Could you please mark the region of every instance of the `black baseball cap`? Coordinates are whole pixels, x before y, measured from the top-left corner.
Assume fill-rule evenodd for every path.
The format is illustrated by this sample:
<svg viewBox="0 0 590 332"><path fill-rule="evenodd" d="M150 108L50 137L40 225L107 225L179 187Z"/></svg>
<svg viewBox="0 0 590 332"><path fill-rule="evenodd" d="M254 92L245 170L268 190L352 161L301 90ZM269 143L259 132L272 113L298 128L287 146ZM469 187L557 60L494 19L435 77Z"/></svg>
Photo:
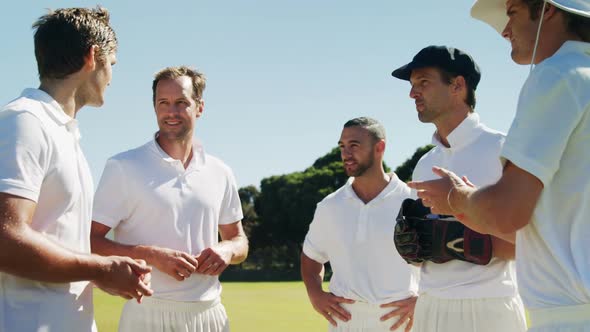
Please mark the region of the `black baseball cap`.
<svg viewBox="0 0 590 332"><path fill-rule="evenodd" d="M463 76L471 88L475 90L481 78L481 74L478 66L470 55L458 49L445 46L436 46L432 45L424 48L416 54L411 62L393 71L392 76L400 79L409 81L411 74L414 69L428 67L435 67L443 69L449 72Z"/></svg>

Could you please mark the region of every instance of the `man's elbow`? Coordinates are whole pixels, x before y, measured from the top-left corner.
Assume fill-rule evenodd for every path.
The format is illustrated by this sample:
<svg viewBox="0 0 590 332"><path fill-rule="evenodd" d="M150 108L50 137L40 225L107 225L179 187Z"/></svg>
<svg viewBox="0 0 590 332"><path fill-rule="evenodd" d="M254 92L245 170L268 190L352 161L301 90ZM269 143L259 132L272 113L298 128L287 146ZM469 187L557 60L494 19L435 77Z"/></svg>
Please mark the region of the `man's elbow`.
<svg viewBox="0 0 590 332"><path fill-rule="evenodd" d="M530 222L531 216L526 216L522 213L518 213L521 211L517 211L514 213L510 213L507 210L496 222L497 227L496 227L499 232L504 235L508 235L514 233L524 227Z"/></svg>

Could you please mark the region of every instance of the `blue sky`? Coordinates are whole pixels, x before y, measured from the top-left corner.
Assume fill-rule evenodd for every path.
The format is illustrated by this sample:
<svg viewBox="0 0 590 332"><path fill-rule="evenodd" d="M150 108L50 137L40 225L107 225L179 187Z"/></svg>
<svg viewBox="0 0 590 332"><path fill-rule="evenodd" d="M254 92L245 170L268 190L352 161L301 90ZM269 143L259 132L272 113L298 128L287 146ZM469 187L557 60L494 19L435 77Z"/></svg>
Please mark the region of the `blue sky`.
<svg viewBox="0 0 590 332"><path fill-rule="evenodd" d="M430 142L434 126L418 122L413 101L408 97L409 83L389 76L392 70L408 62L423 47L434 44L454 46L471 54L482 69L482 79L477 90L477 111L488 126L506 132L514 116L519 90L528 72L528 67L515 65L510 59L510 45L491 28L468 16L472 0L366 1L330 0L270 1L126 1L104 0L99 3L108 9L119 40L118 61L111 86L107 89L105 106L98 108L84 108L78 115L83 136L82 143L96 183L109 156L142 144L150 139L157 128L151 100L152 75L165 66L185 64L198 68L208 76L203 117L197 123L196 134L204 143L206 151L222 159L234 170L239 186L256 185L265 177L303 170L336 145L344 122L357 116L370 116L382 122L387 129L388 141L385 161L394 168L413 154L416 148ZM0 28L3 47L0 69L0 103L4 104L18 96L24 87L38 87L38 81L34 56L31 24L49 8L78 6L91 7L98 3L87 1L43 1L23 0L4 3Z"/></svg>

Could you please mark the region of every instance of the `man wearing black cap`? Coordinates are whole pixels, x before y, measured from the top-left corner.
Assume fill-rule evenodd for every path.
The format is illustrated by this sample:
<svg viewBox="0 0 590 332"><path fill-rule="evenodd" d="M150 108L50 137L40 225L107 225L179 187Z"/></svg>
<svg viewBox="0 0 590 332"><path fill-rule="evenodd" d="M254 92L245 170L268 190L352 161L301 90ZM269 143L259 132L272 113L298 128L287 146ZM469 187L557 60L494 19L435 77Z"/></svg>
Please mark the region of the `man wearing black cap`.
<svg viewBox="0 0 590 332"><path fill-rule="evenodd" d="M481 232L500 235L516 231L517 250L516 261L520 294L527 308L530 321L529 330L537 332L562 331L574 332L590 331L590 251L587 246L590 235L590 156L588 149L590 136L590 0L477 0L472 8L472 16L494 27L511 45L511 58L516 64L534 65L520 92L516 113L501 153L504 163L503 174L497 182L484 188L474 189L453 172L440 168L433 169L440 177L435 180L411 184L437 213L454 213L465 224Z"/></svg>
<svg viewBox="0 0 590 332"><path fill-rule="evenodd" d="M494 183L502 175L502 166L499 156L506 135L488 128L481 123L478 115L474 113L476 88L481 76L477 65L469 55L457 49L444 46L428 46L420 51L410 63L395 70L393 76L411 83L410 97L414 99L419 120L424 123L432 123L437 127L432 140L435 147L420 159L413 173L413 181L422 181L436 178L430 169L435 165L449 168L458 174L468 177L477 187ZM456 259L440 264L427 261L421 265L420 296L416 305L414 332L441 331L526 331L523 307L517 293L516 284L513 278L511 259L514 255L514 245L492 236L493 257L488 265L478 265Z"/></svg>

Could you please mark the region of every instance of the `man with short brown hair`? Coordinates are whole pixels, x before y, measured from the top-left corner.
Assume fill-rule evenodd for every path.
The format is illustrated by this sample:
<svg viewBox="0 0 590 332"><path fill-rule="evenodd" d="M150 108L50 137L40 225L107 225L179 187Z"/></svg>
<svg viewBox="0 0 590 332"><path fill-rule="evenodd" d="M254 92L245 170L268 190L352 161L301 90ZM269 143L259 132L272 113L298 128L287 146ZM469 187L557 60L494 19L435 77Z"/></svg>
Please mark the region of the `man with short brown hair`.
<svg viewBox="0 0 590 332"><path fill-rule="evenodd" d="M124 257L102 257L90 254L90 234L93 188L92 176L80 146L80 135L76 115L84 105L99 106L103 104L104 92L111 79L117 42L114 31L110 28L108 11L100 7L95 9L75 8L58 9L43 16L35 23L35 51L41 83L39 89L25 89L21 96L4 107L0 114L0 331L95 331L92 297L92 282L107 292L139 300L152 292L149 286L149 268L143 262Z"/></svg>
<svg viewBox="0 0 590 332"><path fill-rule="evenodd" d="M440 168L433 169L442 179L411 184L435 213L455 214L467 226L480 232L502 237L516 231L516 259L519 291L530 316L530 331L590 331L590 252L586 249L590 231L590 187L588 146L590 134L590 55L590 0L546 0L540 5L535 1L513 0L477 0L472 9L472 15L494 27L512 45L511 58L518 64L531 65L531 72L521 90L516 114L502 150L503 172L497 183L476 190L453 172Z"/></svg>
<svg viewBox="0 0 590 332"><path fill-rule="evenodd" d="M100 254L118 254L145 260L154 267L152 281L154 296L139 305L129 301L125 304L119 325L119 331L156 332L160 331L221 332L229 331L229 320L220 299L221 287L218 277L229 265L241 263L247 257L248 243L241 224L242 215L241 204L232 170L219 159L206 153L201 142L193 137L197 122L204 109L203 91L205 87L205 78L203 74L186 66L166 68L156 74L153 83L153 101L159 130L150 141L142 146L116 155L108 160L96 192L91 239L93 252ZM114 241L104 238L110 229L114 229Z"/></svg>

